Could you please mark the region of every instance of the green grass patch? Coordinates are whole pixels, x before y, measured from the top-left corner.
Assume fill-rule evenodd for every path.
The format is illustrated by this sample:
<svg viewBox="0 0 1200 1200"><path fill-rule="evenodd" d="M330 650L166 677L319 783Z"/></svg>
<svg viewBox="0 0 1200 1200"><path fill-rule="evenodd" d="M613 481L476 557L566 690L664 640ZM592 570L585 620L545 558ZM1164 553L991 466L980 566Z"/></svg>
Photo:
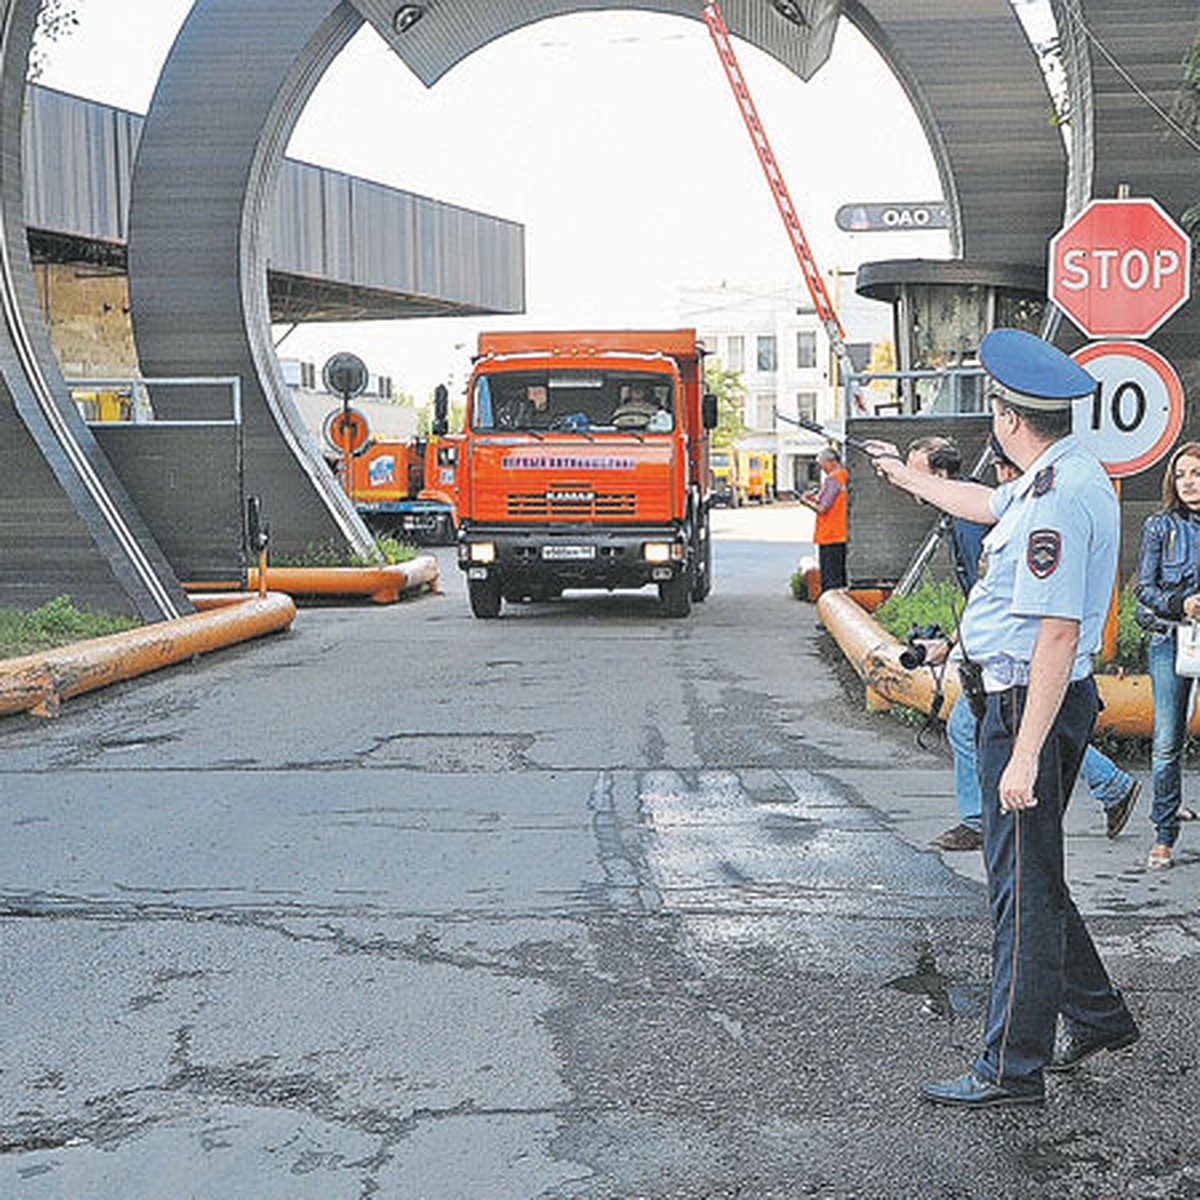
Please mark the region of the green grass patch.
<svg viewBox="0 0 1200 1200"><path fill-rule="evenodd" d="M409 561L418 556L418 550L414 545L390 536L376 538L373 548L365 555L354 552L333 542L309 543L299 553L285 554L270 554L267 566L324 568L335 567L365 567L387 565Z"/></svg>
<svg viewBox="0 0 1200 1200"><path fill-rule="evenodd" d="M10 658L136 627L141 623L135 619L76 608L67 595L60 595L33 611L0 609L0 658Z"/></svg>
<svg viewBox="0 0 1200 1200"><path fill-rule="evenodd" d="M924 581L909 596L891 596L873 612L873 617L885 628L903 642L911 626L935 623L948 632L954 631L965 604L961 592L952 581ZM1118 627L1115 661L1110 664L1097 662L1095 670L1108 673L1142 674L1146 672L1148 636L1134 621L1136 602L1131 586L1125 586L1118 595Z"/></svg>

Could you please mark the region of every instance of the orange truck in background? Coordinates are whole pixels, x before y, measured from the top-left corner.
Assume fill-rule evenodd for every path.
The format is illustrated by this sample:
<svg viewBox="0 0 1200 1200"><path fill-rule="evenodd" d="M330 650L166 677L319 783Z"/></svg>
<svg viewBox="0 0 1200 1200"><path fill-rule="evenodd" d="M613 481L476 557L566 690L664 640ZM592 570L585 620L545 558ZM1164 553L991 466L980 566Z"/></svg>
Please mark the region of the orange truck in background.
<svg viewBox="0 0 1200 1200"><path fill-rule="evenodd" d="M467 399L467 415L458 461L459 566L466 574L472 612L481 619L498 617L503 601L551 599L570 587L614 589L656 585L665 615L681 618L708 595L712 581L708 431L716 425L716 398L703 392L702 351L692 328L662 331L494 332L481 334Z"/></svg>
<svg viewBox="0 0 1200 1200"><path fill-rule="evenodd" d="M365 448L351 459L351 484L349 493L357 509L373 532L429 543L448 543L453 541L456 527L455 505L458 437L435 437L409 441L381 439L369 442Z"/></svg>

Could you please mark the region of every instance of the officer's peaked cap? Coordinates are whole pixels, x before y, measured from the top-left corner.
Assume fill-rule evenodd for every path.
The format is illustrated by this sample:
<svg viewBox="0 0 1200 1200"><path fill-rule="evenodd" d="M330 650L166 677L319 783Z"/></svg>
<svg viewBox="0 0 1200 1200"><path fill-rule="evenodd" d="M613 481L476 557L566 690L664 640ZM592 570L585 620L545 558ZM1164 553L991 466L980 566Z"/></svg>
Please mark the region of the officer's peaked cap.
<svg viewBox="0 0 1200 1200"><path fill-rule="evenodd" d="M997 391L1004 400L1018 406L1047 410L1068 409L1075 399L1091 395L1098 385L1093 376L1058 348L1029 332L1013 328L998 328L987 333L980 344L979 355L983 367L999 387Z"/></svg>

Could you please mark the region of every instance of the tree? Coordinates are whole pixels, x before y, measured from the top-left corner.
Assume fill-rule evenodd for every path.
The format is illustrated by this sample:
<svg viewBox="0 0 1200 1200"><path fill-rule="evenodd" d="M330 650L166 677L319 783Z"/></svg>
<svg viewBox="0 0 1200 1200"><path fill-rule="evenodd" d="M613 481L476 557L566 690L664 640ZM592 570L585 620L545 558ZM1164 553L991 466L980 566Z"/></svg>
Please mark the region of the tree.
<svg viewBox="0 0 1200 1200"><path fill-rule="evenodd" d="M717 396L718 408L718 424L711 434L711 445L715 448L729 447L748 432L743 416L747 392L740 372L725 369L718 358L710 357L705 361L704 374L705 391Z"/></svg>
<svg viewBox="0 0 1200 1200"><path fill-rule="evenodd" d="M33 81L40 77L44 69L50 44L70 34L79 25L78 8L80 0L42 0L38 13L28 67L28 78Z"/></svg>

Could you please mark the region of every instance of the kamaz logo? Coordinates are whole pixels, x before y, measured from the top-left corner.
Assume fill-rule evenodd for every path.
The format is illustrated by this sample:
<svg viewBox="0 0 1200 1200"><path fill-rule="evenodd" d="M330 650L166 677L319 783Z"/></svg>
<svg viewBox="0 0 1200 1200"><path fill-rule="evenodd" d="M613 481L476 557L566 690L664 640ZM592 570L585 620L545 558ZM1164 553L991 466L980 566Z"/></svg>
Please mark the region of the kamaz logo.
<svg viewBox="0 0 1200 1200"><path fill-rule="evenodd" d="M555 490L546 492L547 503L581 504L585 503L589 504L594 501L595 495L594 491L578 490Z"/></svg>

